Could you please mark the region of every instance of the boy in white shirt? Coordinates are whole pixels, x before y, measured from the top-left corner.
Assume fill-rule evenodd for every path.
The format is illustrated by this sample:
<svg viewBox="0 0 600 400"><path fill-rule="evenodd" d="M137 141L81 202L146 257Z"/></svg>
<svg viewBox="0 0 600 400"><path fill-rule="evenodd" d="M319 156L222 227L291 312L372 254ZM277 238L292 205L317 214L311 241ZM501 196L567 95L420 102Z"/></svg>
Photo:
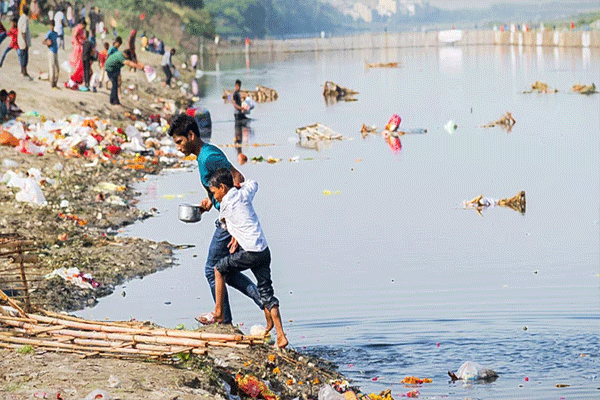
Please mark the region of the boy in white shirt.
<svg viewBox="0 0 600 400"><path fill-rule="evenodd" d="M234 239L233 243L230 247L230 254L219 261L215 267L215 279L216 301L215 310L212 314L216 323L223 317L222 305L225 294L225 281L228 271L240 271L251 269L257 280L257 285L267 322L267 333L274 326L277 333L277 347L284 348L288 345L288 341L283 330L279 307L279 301L275 296L270 274L271 255L266 240L256 213L252 204L252 200L258 188L257 181L244 181L239 190L234 185L232 175L228 169L218 169L211 177L209 187L214 197L220 204L220 211L219 218Z"/></svg>

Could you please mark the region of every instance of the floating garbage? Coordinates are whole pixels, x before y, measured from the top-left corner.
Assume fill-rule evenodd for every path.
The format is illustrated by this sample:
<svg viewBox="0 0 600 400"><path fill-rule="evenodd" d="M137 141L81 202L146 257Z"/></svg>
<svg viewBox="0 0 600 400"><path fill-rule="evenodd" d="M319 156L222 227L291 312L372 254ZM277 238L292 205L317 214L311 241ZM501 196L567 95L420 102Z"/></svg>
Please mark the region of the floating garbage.
<svg viewBox="0 0 600 400"><path fill-rule="evenodd" d="M525 191L521 191L510 198L505 198L497 200L490 198L485 198L482 194L468 201L463 201L462 205L465 209L469 208L474 209L481 215L483 210L488 208L492 208L496 206L506 207L525 215L526 210L526 196Z"/></svg>
<svg viewBox="0 0 600 400"><path fill-rule="evenodd" d="M398 62L376 63L368 63L365 59L365 66L367 69L370 68L396 68L400 65L399 64Z"/></svg>
<svg viewBox="0 0 600 400"><path fill-rule="evenodd" d="M475 380L492 381L496 380L499 377L498 373L477 363L471 361L467 361L460 367L456 373L448 371L448 375L450 376L453 381L458 380L471 381Z"/></svg>
<svg viewBox="0 0 600 400"><path fill-rule="evenodd" d="M458 127L456 123L452 120L450 120L444 125L444 129L450 134L451 134L455 133Z"/></svg>
<svg viewBox="0 0 600 400"><path fill-rule="evenodd" d="M598 93L596 89L596 87L594 83L590 85L583 85L578 83L574 85L573 85L571 89L574 92L582 94L589 94Z"/></svg>
<svg viewBox="0 0 600 400"><path fill-rule="evenodd" d="M503 129L508 133L511 132L512 129L516 122L516 121L510 112L506 111L506 112L502 117L495 121L481 126L484 128L487 128L492 127L499 126Z"/></svg>
<svg viewBox="0 0 600 400"><path fill-rule="evenodd" d="M276 90L261 85L257 85L256 91L240 90L240 96L243 98L249 97L259 103L273 101L277 100L278 94ZM222 97L225 101L232 101L233 90L224 90ZM198 73L196 77L199 78Z"/></svg>
<svg viewBox="0 0 600 400"><path fill-rule="evenodd" d="M559 91L555 88L550 88L548 84L544 83L545 82L536 81L535 83L531 85L531 89L527 91L522 92L525 93L534 93L532 92L541 93L555 93Z"/></svg>
<svg viewBox="0 0 600 400"><path fill-rule="evenodd" d="M323 95L325 99L326 104L333 104L339 101L356 101L358 100L354 97L360 93L352 89L346 88L335 83L330 81L326 81L323 86Z"/></svg>

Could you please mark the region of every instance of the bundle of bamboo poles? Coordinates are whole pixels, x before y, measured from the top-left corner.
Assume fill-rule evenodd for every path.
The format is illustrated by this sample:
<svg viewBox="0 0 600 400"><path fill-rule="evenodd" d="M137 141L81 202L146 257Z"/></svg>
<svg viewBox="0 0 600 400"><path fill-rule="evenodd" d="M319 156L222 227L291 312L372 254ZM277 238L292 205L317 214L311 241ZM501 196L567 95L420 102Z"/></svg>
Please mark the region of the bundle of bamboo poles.
<svg viewBox="0 0 600 400"><path fill-rule="evenodd" d="M51 351L76 353L83 357L102 356L125 358L157 359L168 362L172 356L183 353L194 354L205 354L213 347L246 348L254 344L264 343L263 337L238 334L226 334L168 329L149 325L134 321L126 322L93 321L45 311L38 314L26 314L19 309L19 317L3 311L0 316L0 348L21 348L28 345L33 348Z"/></svg>

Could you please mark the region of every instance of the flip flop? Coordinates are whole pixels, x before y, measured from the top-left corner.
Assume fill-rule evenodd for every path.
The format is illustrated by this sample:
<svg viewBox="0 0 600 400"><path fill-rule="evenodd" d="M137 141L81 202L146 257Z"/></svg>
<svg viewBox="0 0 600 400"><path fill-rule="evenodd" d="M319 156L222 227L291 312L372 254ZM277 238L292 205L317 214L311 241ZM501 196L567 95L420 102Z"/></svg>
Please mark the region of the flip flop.
<svg viewBox="0 0 600 400"><path fill-rule="evenodd" d="M199 322L204 325L209 325L214 324L216 323L215 318L213 312L208 312L194 318Z"/></svg>

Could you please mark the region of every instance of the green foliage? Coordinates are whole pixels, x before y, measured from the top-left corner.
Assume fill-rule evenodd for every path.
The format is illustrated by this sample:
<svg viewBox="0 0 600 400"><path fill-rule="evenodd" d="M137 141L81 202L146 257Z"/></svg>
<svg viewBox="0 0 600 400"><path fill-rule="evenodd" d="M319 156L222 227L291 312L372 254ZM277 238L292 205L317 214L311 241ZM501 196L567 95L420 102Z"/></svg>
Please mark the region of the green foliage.
<svg viewBox="0 0 600 400"><path fill-rule="evenodd" d="M17 349L17 352L21 354L30 354L34 352L34 348L30 345L25 345L22 347Z"/></svg>
<svg viewBox="0 0 600 400"><path fill-rule="evenodd" d="M261 38L270 35L314 33L324 30L333 30L349 25L350 19L344 16L330 6L317 0L213 0L206 3L206 8L214 18L217 33L224 34L234 34Z"/></svg>

